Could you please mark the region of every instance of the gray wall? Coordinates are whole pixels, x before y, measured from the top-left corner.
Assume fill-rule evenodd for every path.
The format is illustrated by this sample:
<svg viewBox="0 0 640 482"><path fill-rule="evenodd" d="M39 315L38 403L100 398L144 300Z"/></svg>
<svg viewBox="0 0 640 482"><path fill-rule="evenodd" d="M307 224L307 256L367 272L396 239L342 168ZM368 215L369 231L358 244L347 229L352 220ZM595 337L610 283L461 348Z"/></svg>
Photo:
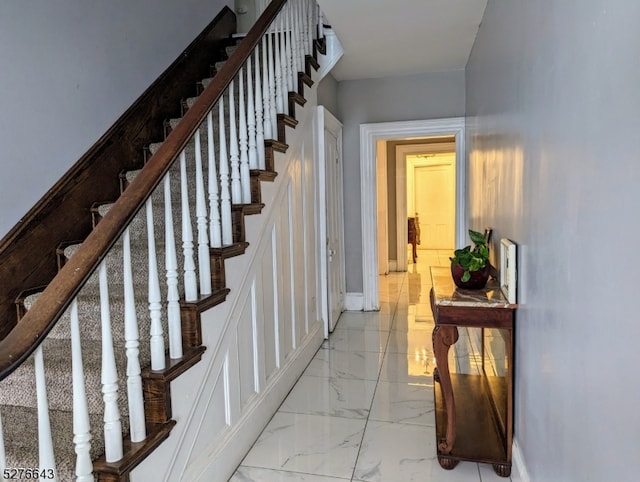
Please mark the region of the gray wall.
<svg viewBox="0 0 640 482"><path fill-rule="evenodd" d="M640 3L634 0L585 0L574 2L550 2L545 0L489 1L467 69L467 133L470 225L495 227L494 239L506 236L518 243L521 251L518 278L521 305L517 313L515 435L524 454L532 482L636 481L640 472L640 384L638 380L640 326L637 304L640 258L631 252L640 236L638 217L640 170L637 147L640 104L640 64L638 55Z"/></svg>
<svg viewBox="0 0 640 482"><path fill-rule="evenodd" d="M465 112L465 75L463 70L455 71L362 80L342 81L338 83L338 117L343 123L345 228L345 242L346 284L347 292L361 293L363 289L361 252L362 246L360 192L360 124L367 123L431 119L463 116Z"/></svg>
<svg viewBox="0 0 640 482"><path fill-rule="evenodd" d="M329 72L319 83L317 92L318 100L318 104L323 106L336 117L338 110L338 83L334 77Z"/></svg>
<svg viewBox="0 0 640 482"><path fill-rule="evenodd" d="M0 178L0 239L16 223L110 126L216 15L225 5L232 6L232 0L95 0L88 2L84 0L30 0L16 1L0 0L0 165L4 173Z"/></svg>

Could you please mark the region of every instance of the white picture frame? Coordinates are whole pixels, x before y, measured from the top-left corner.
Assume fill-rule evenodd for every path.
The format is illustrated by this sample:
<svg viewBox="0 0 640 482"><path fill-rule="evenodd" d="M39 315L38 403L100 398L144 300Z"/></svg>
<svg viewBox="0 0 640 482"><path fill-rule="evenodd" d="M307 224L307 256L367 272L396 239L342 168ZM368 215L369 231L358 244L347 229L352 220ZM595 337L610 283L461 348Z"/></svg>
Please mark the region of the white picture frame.
<svg viewBox="0 0 640 482"><path fill-rule="evenodd" d="M500 285L502 293L510 304L517 304L517 294L516 290L517 282L517 259L516 244L510 240L503 237L500 242L500 271L499 275L500 279Z"/></svg>

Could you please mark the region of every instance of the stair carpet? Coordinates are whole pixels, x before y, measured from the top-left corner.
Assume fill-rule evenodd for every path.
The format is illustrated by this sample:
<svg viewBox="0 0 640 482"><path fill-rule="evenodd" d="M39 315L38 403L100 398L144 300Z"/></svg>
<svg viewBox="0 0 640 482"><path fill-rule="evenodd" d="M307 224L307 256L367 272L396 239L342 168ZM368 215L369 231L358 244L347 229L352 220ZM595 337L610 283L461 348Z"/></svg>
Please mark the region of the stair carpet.
<svg viewBox="0 0 640 482"><path fill-rule="evenodd" d="M45 376L58 481L75 481L75 456L73 440L73 409L71 359L70 318L68 309L42 344L45 364ZM33 356L4 380L0 381L0 411L2 415L7 467L39 468L38 451L38 419ZM94 461L104 453L102 384L101 379L101 325L98 271L97 269L77 296L86 391L90 416L91 436L91 457ZM127 438L129 422L125 376L127 363L124 334L124 285L122 263L122 241L120 239L105 259L108 274L110 312L117 371L119 375L118 404L120 411L123 435ZM135 289L135 302L139 333L139 355L141 368L150 364L149 332L150 324L148 293L148 267L146 210L142 208L130 225L132 271ZM162 294L166 294L164 231L164 190L162 182L152 195L153 219L156 240L157 264ZM182 247L180 176L180 163L179 158L170 169L173 219L181 301L184 297L182 278ZM197 264L197 227L195 217L195 146L191 141L186 149L189 200L194 246L194 256ZM201 143L204 184L208 185L207 170L207 127L205 121L201 130ZM62 263L73 255L79 245L71 244L63 249ZM213 109L216 157L218 154L217 107ZM104 204L95 209L98 220L108 212L110 204ZM37 299L38 293L26 297L23 301L25 309L29 309ZM167 334L166 317L166 303L162 303L163 332ZM138 171L125 173L125 185L134 179ZM236 234L234 242L246 248L243 238ZM159 143L149 147L152 153L159 147ZM170 124L174 127L180 119L171 119ZM228 96L225 96L225 111L228 111ZM242 233L243 229L236 226L233 232ZM232 255L245 251L236 247ZM221 264L212 262L212 270ZM273 179L274 175L266 175L265 180ZM246 212L260 212L259 207ZM192 105L193 99L189 99L187 106ZM206 86L210 79L201 82Z"/></svg>

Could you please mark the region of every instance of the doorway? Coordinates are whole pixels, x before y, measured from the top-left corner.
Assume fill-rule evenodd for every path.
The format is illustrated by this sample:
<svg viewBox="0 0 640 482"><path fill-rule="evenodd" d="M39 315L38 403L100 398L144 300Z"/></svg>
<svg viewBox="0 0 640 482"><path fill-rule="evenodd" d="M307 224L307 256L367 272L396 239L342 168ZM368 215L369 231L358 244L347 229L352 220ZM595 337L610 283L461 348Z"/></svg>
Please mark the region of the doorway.
<svg viewBox="0 0 640 482"><path fill-rule="evenodd" d="M408 190L408 202L412 202L413 211L421 226L421 248L434 250L454 248L455 201L454 166L455 160L454 156L448 156L448 159L437 159L443 163L413 167L413 189Z"/></svg>
<svg viewBox="0 0 640 482"><path fill-rule="evenodd" d="M439 136L452 136L455 143L455 151L458 162L455 177L456 184L455 191L456 204L455 215L455 246L465 241L466 220L464 216L465 196L465 167L463 162L465 153L464 118L443 119L367 124L360 125L360 151L362 243L363 289L363 310L374 311L380 308L378 285L378 250L377 233L378 229L377 210L377 175L376 163L377 143L381 140L404 139Z"/></svg>
<svg viewBox="0 0 640 482"><path fill-rule="evenodd" d="M396 219L402 220L414 218L412 222L417 222L421 232L421 244L417 247L422 249L426 247L451 251L455 245L456 189L456 145L453 136L437 136L415 141L389 141L388 152L395 151L395 191ZM390 249L388 255L396 266L396 271L406 271L412 259L406 256L408 231L405 222L394 223L396 235L393 240L394 249ZM416 172L420 173L417 180L421 184L428 183L432 184L415 186ZM381 224L380 216L377 224ZM419 213L416 220L416 210Z"/></svg>

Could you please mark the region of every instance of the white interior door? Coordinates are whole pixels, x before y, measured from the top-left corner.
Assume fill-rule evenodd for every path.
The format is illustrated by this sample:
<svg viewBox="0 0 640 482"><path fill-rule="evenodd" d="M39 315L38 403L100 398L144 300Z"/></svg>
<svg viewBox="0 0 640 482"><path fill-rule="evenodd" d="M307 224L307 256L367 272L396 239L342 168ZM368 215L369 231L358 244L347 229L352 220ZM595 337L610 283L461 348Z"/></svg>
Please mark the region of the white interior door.
<svg viewBox="0 0 640 482"><path fill-rule="evenodd" d="M344 224L343 201L342 160L342 124L328 111L322 106L317 107L317 170L318 186L316 202L318 225L318 238L319 280L321 317L325 322L325 338L334 330L341 313L345 310L346 283L344 261Z"/></svg>
<svg viewBox="0 0 640 482"><path fill-rule="evenodd" d="M455 175L453 163L444 163L444 164L416 167L414 171L415 192L415 209L419 217L421 242L420 249L451 249L455 243Z"/></svg>
<svg viewBox="0 0 640 482"><path fill-rule="evenodd" d="M325 128L325 148L327 192L326 201L327 223L327 255L329 331L333 331L340 315L344 309L345 288L344 265L343 218L342 167L342 160L340 140L331 130Z"/></svg>

